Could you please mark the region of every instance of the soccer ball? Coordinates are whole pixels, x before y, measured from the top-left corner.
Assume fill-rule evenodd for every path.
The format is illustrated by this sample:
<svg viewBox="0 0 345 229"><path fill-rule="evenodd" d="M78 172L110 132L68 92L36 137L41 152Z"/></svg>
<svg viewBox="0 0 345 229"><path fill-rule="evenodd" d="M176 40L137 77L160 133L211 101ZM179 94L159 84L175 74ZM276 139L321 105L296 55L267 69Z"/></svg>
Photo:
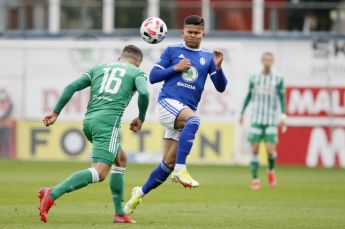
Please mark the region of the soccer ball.
<svg viewBox="0 0 345 229"><path fill-rule="evenodd" d="M143 40L151 44L155 44L159 43L166 37L167 33L167 27L165 23L162 19L155 17L151 17L143 21L143 22L140 29L140 33Z"/></svg>

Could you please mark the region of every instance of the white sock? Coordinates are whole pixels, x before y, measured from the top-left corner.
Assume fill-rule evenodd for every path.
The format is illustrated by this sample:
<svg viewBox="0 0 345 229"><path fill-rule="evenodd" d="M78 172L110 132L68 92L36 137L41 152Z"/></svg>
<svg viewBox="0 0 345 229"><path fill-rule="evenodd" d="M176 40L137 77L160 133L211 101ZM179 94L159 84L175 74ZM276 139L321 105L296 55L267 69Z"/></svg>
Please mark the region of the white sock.
<svg viewBox="0 0 345 229"><path fill-rule="evenodd" d="M176 163L174 169L174 171L179 172L180 172L186 168L186 165L184 164L180 164Z"/></svg>
<svg viewBox="0 0 345 229"><path fill-rule="evenodd" d="M252 155L251 161L254 162L258 161L258 154L251 153L253 154Z"/></svg>
<svg viewBox="0 0 345 229"><path fill-rule="evenodd" d="M142 197L144 197L145 194L143 192L141 187L138 191L138 194Z"/></svg>

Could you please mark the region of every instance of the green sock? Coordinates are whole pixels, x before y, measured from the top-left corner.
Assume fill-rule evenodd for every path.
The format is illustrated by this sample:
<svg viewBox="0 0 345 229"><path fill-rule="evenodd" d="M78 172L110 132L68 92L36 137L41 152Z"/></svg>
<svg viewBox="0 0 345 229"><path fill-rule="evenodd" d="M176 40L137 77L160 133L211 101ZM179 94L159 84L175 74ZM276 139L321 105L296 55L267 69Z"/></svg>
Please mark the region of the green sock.
<svg viewBox="0 0 345 229"><path fill-rule="evenodd" d="M124 196L124 174L126 169L122 167L120 167L112 166L112 168L110 178L110 189L111 189L113 204L114 202L115 214L122 216L124 216L124 210L123 206Z"/></svg>
<svg viewBox="0 0 345 229"><path fill-rule="evenodd" d="M50 194L52 199L56 200L57 199L62 195L66 193L71 192L86 186L91 183L95 183L99 181L99 177L97 172L95 168L90 168L88 169L79 171L73 174L65 180L57 185L53 188Z"/></svg>
<svg viewBox="0 0 345 229"><path fill-rule="evenodd" d="M269 154L268 159L268 165L269 171L270 171L274 170L275 166L276 159L276 155L274 152L273 154Z"/></svg>
<svg viewBox="0 0 345 229"><path fill-rule="evenodd" d="M250 166L253 179L257 179L258 177L259 163L257 159L257 155L251 162Z"/></svg>

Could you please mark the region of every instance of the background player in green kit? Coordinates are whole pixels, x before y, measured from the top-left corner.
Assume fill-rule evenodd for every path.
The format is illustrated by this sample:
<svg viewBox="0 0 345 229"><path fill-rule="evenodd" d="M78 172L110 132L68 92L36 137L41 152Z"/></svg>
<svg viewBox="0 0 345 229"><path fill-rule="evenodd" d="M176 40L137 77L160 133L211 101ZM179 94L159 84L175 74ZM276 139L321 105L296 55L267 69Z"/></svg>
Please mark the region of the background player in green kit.
<svg viewBox="0 0 345 229"><path fill-rule="evenodd" d="M281 117L278 126L282 128L283 132L286 130L285 98L285 93L284 82L282 76L272 73L272 66L274 62L273 54L269 52L265 52L262 56L263 71L258 74L254 74L250 79L248 93L246 97L241 111L240 122L243 125L245 109L251 101L252 103L251 122L251 126L248 139L251 143L253 156L251 163L252 181L251 188L255 190L260 188L260 181L258 177L259 162L258 161L259 144L262 139L266 144L268 155L268 181L270 186L273 187L277 184L275 171L276 149L276 145L278 142L278 131L277 122L278 108L280 103L280 109Z"/></svg>
<svg viewBox="0 0 345 229"><path fill-rule="evenodd" d="M145 119L145 116L149 101L149 94L147 88L147 83L146 74L139 67L142 61L143 56L140 49L132 45L128 45L123 50L118 60L114 62L95 66L65 88L55 107L53 112L43 118L43 123L47 126L52 125L57 119L59 114L75 92L90 86L90 97L83 124L83 130L86 137L93 145L91 158L92 162L91 168L76 172L62 182L52 188L40 188L39 193L40 203L39 210L42 221L47 222L47 215L50 208L59 197L66 193L71 192L86 186L91 183L96 183L104 180L111 168L110 183L110 187L115 208L114 223L136 223L129 216L124 214L123 206L124 184L124 175L127 158L119 142L119 132L121 120L124 111L136 90L139 94L138 98L139 116L131 122L130 129L135 132L139 131Z"/></svg>

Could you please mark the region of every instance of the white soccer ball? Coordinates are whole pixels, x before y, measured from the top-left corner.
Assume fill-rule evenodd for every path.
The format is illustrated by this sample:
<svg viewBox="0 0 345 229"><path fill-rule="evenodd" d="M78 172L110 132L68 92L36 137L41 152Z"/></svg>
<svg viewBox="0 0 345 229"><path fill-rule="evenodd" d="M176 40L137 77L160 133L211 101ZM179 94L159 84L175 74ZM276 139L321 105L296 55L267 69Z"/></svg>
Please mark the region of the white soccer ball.
<svg viewBox="0 0 345 229"><path fill-rule="evenodd" d="M143 40L151 44L155 44L159 43L166 37L167 33L167 27L165 23L162 19L155 17L151 17L143 21L143 22L140 29L140 33Z"/></svg>

